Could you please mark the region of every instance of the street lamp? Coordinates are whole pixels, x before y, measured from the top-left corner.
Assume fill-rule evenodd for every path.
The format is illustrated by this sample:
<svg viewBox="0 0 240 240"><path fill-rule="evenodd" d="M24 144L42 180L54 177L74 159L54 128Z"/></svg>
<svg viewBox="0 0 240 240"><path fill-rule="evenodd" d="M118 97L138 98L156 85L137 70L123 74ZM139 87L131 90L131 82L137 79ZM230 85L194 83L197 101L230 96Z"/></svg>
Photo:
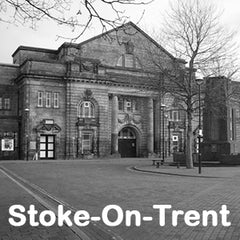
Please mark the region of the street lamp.
<svg viewBox="0 0 240 240"><path fill-rule="evenodd" d="M196 83L198 86L199 103L199 126L198 143L198 173L201 174L202 163L201 160L201 154L200 147L202 131L201 126L201 86L203 82L204 79L202 74L200 70L197 70L195 74L195 79Z"/></svg>
<svg viewBox="0 0 240 240"><path fill-rule="evenodd" d="M165 119L165 109L166 105L165 104L161 104L162 114L162 135L163 139L162 144L162 159L161 164L162 166L165 161L165 128L164 130L165 126L164 127L165 123L164 125Z"/></svg>
<svg viewBox="0 0 240 240"><path fill-rule="evenodd" d="M25 132L27 128L27 134L25 136L27 141L26 144L26 149L27 147L26 151L27 149L26 156L27 154L26 159L28 162L29 158L29 144L30 138L29 134L30 136L29 127L29 113L30 109L28 108L26 108L24 109L26 118L25 121Z"/></svg>

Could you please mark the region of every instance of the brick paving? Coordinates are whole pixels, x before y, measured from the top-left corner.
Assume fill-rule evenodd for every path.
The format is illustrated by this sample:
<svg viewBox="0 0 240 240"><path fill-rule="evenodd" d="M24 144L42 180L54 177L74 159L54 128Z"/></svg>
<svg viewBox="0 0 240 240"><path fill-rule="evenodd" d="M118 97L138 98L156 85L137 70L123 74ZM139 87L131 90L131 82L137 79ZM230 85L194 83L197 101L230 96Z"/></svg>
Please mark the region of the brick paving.
<svg viewBox="0 0 240 240"><path fill-rule="evenodd" d="M61 228L56 226L48 227L39 226L37 227L32 227L28 224L20 227L15 227L11 226L8 222L9 215L8 210L10 206L16 204L20 204L27 208L28 208L30 204L34 204L37 210L41 211L45 210L37 201L26 192L8 178L0 171L0 214L0 239L3 240L80 240L70 229L65 226L61 227Z"/></svg>
<svg viewBox="0 0 240 240"><path fill-rule="evenodd" d="M110 229L120 235L123 239L136 240L164 240L191 239L201 240L240 239L240 167L212 168L203 168L203 174L206 178L199 178L196 173L192 173L198 169L188 170L181 168L180 170L175 167L166 167L163 174L152 174L129 171L127 167L134 166L144 169L148 168L155 172L155 169L149 161L127 160L118 160L87 161L28 162L10 163L1 163L6 167L10 169L34 183L37 184L59 198L69 203L77 209L84 209L88 211L93 215L99 215L103 207L109 204L117 204L124 209L137 209L145 216L152 216L154 220L152 222L144 223L139 227L126 227L124 224ZM167 221L166 226L162 227L158 226L158 215L157 211L152 209L152 204L171 204L174 209L186 211L193 209L200 212L203 210L213 210L220 211L221 205L226 204L230 212L229 219L232 223L230 227L223 227L220 223L217 227L207 226L188 227L180 216L180 221L177 227L172 227L170 223L170 215L167 211ZM5 197L12 194L12 189L5 193L1 183L0 193L4 192ZM180 176L174 174L194 175L191 177ZM26 205L30 204L32 200L28 198ZM4 231L9 234L11 230L9 228ZM216 178L207 178L208 176L213 176ZM174 175L165 175L169 172ZM11 186L5 181L6 186ZM43 227L41 231L47 231ZM18 231L18 229L12 229L12 231ZM66 229L61 229L64 233ZM7 206L2 207L6 210ZM160 169L156 171L161 171L164 169ZM14 196L11 201L14 202Z"/></svg>

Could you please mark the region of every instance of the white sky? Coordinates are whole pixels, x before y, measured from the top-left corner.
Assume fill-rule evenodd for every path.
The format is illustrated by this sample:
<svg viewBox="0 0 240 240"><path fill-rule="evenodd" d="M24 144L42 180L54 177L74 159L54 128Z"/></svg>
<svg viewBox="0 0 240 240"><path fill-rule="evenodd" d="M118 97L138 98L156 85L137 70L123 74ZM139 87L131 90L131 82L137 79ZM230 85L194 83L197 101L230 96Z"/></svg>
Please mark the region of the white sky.
<svg viewBox="0 0 240 240"><path fill-rule="evenodd" d="M11 55L20 45L53 49L57 49L66 40L62 39L57 39L56 35L67 36L71 36L71 31L60 27L49 21L50 22L40 22L37 29L33 30L27 27L11 25L1 22L0 23L0 63L12 63ZM157 32L159 25L163 19L162 14L169 8L169 0L156 0L149 5L140 7L136 6L128 7L126 14L130 15L130 20L136 23L140 17L143 9L145 9L145 14L139 25L144 30L153 31ZM214 2L220 9L224 10L222 17L222 23L228 27L236 30L240 33L240 0L207 0ZM90 37L100 33L102 31L92 28L85 33L84 37L76 42L80 42ZM240 34L238 34L237 42L240 44Z"/></svg>

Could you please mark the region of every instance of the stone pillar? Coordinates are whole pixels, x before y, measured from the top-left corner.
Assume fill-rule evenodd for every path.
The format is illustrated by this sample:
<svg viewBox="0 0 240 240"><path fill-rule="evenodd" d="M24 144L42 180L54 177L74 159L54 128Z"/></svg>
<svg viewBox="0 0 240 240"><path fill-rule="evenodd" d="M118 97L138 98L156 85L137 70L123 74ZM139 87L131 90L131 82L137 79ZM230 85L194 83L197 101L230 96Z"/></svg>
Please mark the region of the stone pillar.
<svg viewBox="0 0 240 240"><path fill-rule="evenodd" d="M111 140L112 140L111 142L112 154L118 154L118 122L118 97L117 95L113 95L112 102L112 123Z"/></svg>
<svg viewBox="0 0 240 240"><path fill-rule="evenodd" d="M154 121L153 108L153 100L154 99L150 98L148 100L148 147L147 145L148 151L148 155L151 156L153 154L154 150L154 129L153 125L154 127L153 119Z"/></svg>

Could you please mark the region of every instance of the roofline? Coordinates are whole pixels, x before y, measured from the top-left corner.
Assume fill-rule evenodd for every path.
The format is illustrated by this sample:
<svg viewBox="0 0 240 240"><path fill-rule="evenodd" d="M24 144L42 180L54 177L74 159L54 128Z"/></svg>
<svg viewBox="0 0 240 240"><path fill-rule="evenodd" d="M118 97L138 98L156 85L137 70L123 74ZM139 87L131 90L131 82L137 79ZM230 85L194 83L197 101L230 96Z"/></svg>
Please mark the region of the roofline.
<svg viewBox="0 0 240 240"><path fill-rule="evenodd" d="M23 50L33 51L38 52L53 53L53 54L57 53L57 50L42 48L35 47L23 46L19 46L14 52L12 55L12 57L14 57L18 51Z"/></svg>
<svg viewBox="0 0 240 240"><path fill-rule="evenodd" d="M123 28L129 25L133 26L136 29L147 38L155 45L168 55L168 56L177 61L181 62L186 63L186 61L182 59L177 58L175 57L165 49L150 36L135 24L131 21L128 22L118 27L112 29L105 32L92 37L78 44L74 43L70 43L66 42L61 45L58 49L59 52L63 46L64 48L66 44L67 45L71 45L77 48L81 47L81 45L83 45L94 40L98 38L103 37L115 31L116 32L122 28Z"/></svg>
<svg viewBox="0 0 240 240"><path fill-rule="evenodd" d="M55 54L59 52L63 47L69 46L73 46L76 48L80 48L82 44L83 45L96 39L107 35L115 31L116 32L122 28L123 28L130 25L131 26L132 26L136 29L148 39L155 45L159 48L171 58L179 62L186 63L186 61L185 60L174 57L173 55L164 48L150 36L135 24L131 21L128 22L120 26L107 31L103 33L99 34L80 43L76 43L66 42L61 45L58 49L54 50L55 49L50 49L34 47L24 46L20 46L16 49L12 55L12 57L14 57L18 51L23 50L33 51L38 52L42 52Z"/></svg>
<svg viewBox="0 0 240 240"><path fill-rule="evenodd" d="M7 67L18 68L19 66L19 64L3 63L0 63L0 67Z"/></svg>

